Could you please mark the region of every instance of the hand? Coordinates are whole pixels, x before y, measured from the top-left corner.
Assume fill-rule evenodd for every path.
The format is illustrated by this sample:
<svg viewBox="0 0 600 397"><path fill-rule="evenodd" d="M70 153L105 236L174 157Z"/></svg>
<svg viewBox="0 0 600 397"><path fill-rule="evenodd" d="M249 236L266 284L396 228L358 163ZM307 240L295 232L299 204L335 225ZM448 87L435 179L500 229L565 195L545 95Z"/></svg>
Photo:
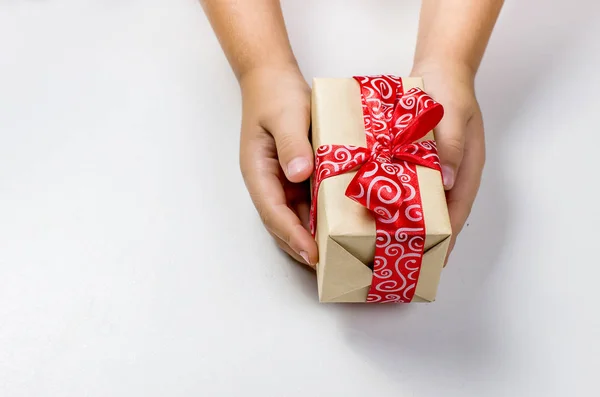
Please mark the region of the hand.
<svg viewBox="0 0 600 397"><path fill-rule="evenodd" d="M314 165L312 148L308 139L310 120L310 89L296 67L288 69L256 69L243 76L240 80L243 106L240 155L240 165L247 188L263 222L279 247L285 251L298 261L314 267L318 257L316 244L309 231L310 192L307 180L312 173Z"/></svg>
<svg viewBox="0 0 600 397"><path fill-rule="evenodd" d="M485 150L484 129L482 115L474 91L474 75L468 68L459 66L452 66L447 63L443 67L435 65L417 66L413 69L413 75L423 77L425 91L429 94L438 102L444 106L445 114L443 119L435 130L435 135L442 167L442 172L453 234L450 246L449 254L453 249L458 235L461 231L469 215L479 187L485 160Z"/></svg>

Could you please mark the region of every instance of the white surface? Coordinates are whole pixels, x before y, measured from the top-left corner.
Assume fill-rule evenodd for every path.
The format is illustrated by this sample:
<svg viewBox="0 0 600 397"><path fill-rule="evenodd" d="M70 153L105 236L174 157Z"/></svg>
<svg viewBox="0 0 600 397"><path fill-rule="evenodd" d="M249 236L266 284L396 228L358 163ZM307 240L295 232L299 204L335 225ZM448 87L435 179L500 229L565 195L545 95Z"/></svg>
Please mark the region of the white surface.
<svg viewBox="0 0 600 397"><path fill-rule="evenodd" d="M251 205L238 170L237 153L240 106L237 86L198 4L193 0L87 0L0 1L0 396L366 396L600 396L596 373L600 352L598 228L600 224L598 178L599 43L598 2L579 0L507 2L478 79L479 95L486 119L489 152L484 182L476 206L443 279L437 303L430 305L379 307L318 305L313 274L290 263L271 243ZM417 1L284 1L291 38L306 77L409 72L417 23Z"/></svg>

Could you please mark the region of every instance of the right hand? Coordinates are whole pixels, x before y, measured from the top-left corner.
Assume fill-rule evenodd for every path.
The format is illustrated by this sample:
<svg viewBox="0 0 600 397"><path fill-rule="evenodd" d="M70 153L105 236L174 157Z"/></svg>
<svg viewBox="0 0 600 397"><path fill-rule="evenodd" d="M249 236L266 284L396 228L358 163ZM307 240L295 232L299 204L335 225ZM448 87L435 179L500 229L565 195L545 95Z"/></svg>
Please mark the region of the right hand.
<svg viewBox="0 0 600 397"><path fill-rule="evenodd" d="M309 231L310 192L308 180L312 173L314 165L312 148L308 138L310 119L310 89L297 68L292 66L288 69L257 69L247 73L240 80L243 107L240 154L240 164L245 183L255 206L265 226L276 242L278 246L298 261L314 268L318 258L317 246Z"/></svg>

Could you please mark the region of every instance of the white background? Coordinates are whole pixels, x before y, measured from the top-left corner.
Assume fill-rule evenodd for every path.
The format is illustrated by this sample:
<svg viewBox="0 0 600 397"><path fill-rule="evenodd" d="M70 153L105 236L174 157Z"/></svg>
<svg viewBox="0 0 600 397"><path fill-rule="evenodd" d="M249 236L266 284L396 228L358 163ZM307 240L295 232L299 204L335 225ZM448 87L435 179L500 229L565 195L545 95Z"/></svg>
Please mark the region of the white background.
<svg viewBox="0 0 600 397"><path fill-rule="evenodd" d="M600 96L600 5L595 0L507 1L478 78L478 93L487 125L488 161L478 202L442 280L438 301L431 305L383 306L318 305L314 275L290 262L269 240L244 189L237 162L240 104L238 88L199 5L193 0L0 0L0 395L4 397L157 396L600 396L597 378L600 350L598 229L600 225L598 174ZM406 74L410 70L418 17L418 2L384 0L358 1L286 0L284 7L294 48L307 78L384 73Z"/></svg>

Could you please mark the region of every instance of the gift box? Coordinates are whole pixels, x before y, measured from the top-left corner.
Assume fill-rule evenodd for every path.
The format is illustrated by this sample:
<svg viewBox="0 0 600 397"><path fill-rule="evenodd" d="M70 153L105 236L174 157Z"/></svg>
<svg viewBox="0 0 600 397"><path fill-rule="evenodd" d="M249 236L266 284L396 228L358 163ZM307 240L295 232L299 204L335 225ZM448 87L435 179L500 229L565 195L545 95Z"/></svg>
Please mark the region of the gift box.
<svg viewBox="0 0 600 397"><path fill-rule="evenodd" d="M313 196L311 211L311 229L319 248L317 275L320 302L434 302L450 241L451 229L433 131L443 115L443 108L424 92L422 79L390 76L362 76L351 78L317 78L312 83L312 142L315 153L315 172L311 181Z"/></svg>

